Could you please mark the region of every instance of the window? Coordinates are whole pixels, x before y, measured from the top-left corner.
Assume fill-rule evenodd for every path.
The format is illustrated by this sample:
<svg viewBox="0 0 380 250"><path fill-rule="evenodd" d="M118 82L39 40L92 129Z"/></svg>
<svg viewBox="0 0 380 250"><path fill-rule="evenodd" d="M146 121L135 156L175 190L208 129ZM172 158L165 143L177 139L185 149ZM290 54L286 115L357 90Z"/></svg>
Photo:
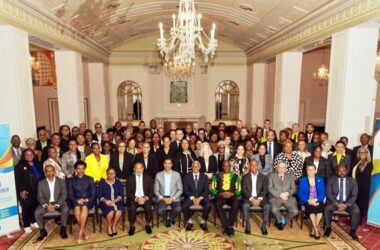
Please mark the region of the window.
<svg viewBox="0 0 380 250"><path fill-rule="evenodd" d="M139 84L133 81L123 81L119 86L117 91L118 113L119 121L123 121L142 120L142 93Z"/></svg>
<svg viewBox="0 0 380 250"><path fill-rule="evenodd" d="M216 95L216 120L237 120L239 117L239 89L238 85L234 82L230 80L226 80L218 84L215 95Z"/></svg>

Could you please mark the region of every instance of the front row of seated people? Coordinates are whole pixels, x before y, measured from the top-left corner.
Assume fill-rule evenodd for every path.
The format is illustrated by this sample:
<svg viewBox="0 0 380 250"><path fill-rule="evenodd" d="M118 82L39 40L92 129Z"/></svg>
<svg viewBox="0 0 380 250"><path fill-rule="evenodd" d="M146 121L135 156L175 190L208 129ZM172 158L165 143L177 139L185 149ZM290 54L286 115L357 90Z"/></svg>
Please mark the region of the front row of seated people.
<svg viewBox="0 0 380 250"><path fill-rule="evenodd" d="M324 236L331 236L331 223L334 211L347 211L351 217L351 230L350 234L353 239L358 239L356 232L359 224L360 212L355 202L357 198L358 190L355 180L347 176L348 172L346 165L339 165L337 169L337 175L330 178L325 185L324 177L316 176L315 166L310 164L306 166L307 175L300 179L297 190L293 175L287 172L287 165L283 162L278 163L276 167L277 171L266 176L258 172L258 163L255 159L250 161L247 174L243 175L242 179L231 170L231 163L227 160L223 162L223 172L216 173L210 180L206 174L200 172L201 166L200 161L193 161L192 166L192 171L187 174L182 181L180 174L172 169L173 163L171 158L165 158L164 163L164 170L158 173L154 181L144 171L143 163L135 163L134 168L134 174L127 178L126 193L126 203L130 225L128 235L134 235L137 209L141 207L140 212L145 213L145 230L147 234L152 234L152 213L155 205L159 216L163 218L167 227L173 225L178 215L183 212L187 230L193 230L192 212L197 210L201 212L200 228L207 232L207 222L212 199L223 228L223 233L229 236L234 235L234 226L236 222L238 210L241 206L246 234L251 234L250 215L250 210L259 209L262 213L262 220L261 231L264 236L268 234L267 227L271 214L275 217L277 230L281 230L299 213L299 205L303 207L311 222L312 228L310 235L316 239L320 238L319 222L324 215L325 227ZM59 211L61 227L60 234L63 239L67 238L66 225L69 214L68 199L79 229L78 236L78 244L89 238L85 225L90 211L95 209L96 202L107 222L107 232L110 237L117 235L117 225L123 214L124 208L124 187L121 181L116 178L115 170L111 168L107 169L105 178L103 178L96 185L91 177L85 175L86 163L82 161L78 161L74 164L76 175L68 181L68 189L64 180L55 177L55 167L47 164L44 168L46 179L40 177L33 181L41 180L38 184L37 196L39 204L35 207L34 216L40 230L38 240L42 240L47 234L44 223L44 215ZM29 158L27 150L25 157L30 160L29 171L35 172L39 176L32 163L32 153ZM29 193L20 199L32 209L34 205L27 202ZM35 222L26 216L25 220L30 224Z"/></svg>

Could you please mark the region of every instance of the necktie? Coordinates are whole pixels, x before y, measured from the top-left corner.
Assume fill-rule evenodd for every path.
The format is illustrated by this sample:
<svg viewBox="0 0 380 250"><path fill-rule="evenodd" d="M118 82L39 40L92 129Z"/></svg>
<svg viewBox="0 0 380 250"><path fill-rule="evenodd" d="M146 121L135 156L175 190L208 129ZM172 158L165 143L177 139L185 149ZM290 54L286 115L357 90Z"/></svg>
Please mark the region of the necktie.
<svg viewBox="0 0 380 250"><path fill-rule="evenodd" d="M198 183L198 175L195 175L195 181L194 179L195 183L195 188L197 191Z"/></svg>
<svg viewBox="0 0 380 250"><path fill-rule="evenodd" d="M269 142L268 151L269 155L273 156L272 155L272 142Z"/></svg>
<svg viewBox="0 0 380 250"><path fill-rule="evenodd" d="M17 148L16 154L16 156L19 160L21 157L21 152L20 151L22 150L18 149Z"/></svg>
<svg viewBox="0 0 380 250"><path fill-rule="evenodd" d="M342 203L343 201L343 183L344 179L342 178L340 178L339 187L339 202Z"/></svg>

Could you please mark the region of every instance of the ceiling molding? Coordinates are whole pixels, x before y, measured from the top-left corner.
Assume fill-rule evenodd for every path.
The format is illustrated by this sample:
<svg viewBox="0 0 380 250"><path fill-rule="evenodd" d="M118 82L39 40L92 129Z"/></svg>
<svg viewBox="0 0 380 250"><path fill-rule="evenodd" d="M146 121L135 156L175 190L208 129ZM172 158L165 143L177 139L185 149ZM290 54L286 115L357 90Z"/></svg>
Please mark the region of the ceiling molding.
<svg viewBox="0 0 380 250"><path fill-rule="evenodd" d="M248 61L249 64L257 62L261 62L269 59L283 52L299 48L317 40L325 38L333 34L348 28L376 19L380 16L380 0L352 0L345 3L339 3L340 7L332 8L327 12L325 11L327 6L318 10L312 15L313 19L305 23L304 19L299 20L295 25L302 23L304 24L297 28L292 25L282 32L274 37L271 38L247 51ZM310 20L311 16L306 17Z"/></svg>
<svg viewBox="0 0 380 250"><path fill-rule="evenodd" d="M6 23L26 31L41 38L63 46L66 48L76 51L89 58L106 63L108 63L110 51L92 40L82 35L66 24L60 22L54 18L43 13L39 10L26 5L23 3L16 1L4 0L0 0L0 22Z"/></svg>

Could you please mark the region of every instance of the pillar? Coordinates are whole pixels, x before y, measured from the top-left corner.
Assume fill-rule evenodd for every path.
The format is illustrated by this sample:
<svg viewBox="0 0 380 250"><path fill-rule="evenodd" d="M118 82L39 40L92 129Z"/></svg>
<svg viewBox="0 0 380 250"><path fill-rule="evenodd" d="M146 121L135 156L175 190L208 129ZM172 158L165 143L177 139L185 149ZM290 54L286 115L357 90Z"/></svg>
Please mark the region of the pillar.
<svg viewBox="0 0 380 250"><path fill-rule="evenodd" d="M252 123L258 124L258 126L262 126L266 118L265 115L265 108L266 94L265 96L266 85L267 63L254 63L253 66L252 92L250 98L247 100L251 100L252 110Z"/></svg>
<svg viewBox="0 0 380 250"><path fill-rule="evenodd" d="M273 122L275 131L278 131L286 127L291 127L292 124L299 121L299 110L300 92L301 80L302 58L302 52L286 52L276 56L275 90L274 97L274 115Z"/></svg>
<svg viewBox="0 0 380 250"><path fill-rule="evenodd" d="M89 83L89 87L90 97L89 101L91 109L90 116L90 122L89 126L93 127L95 123L99 122L105 127L107 123L107 104L106 99L107 99L108 79L108 66L101 63L88 63Z"/></svg>
<svg viewBox="0 0 380 250"><path fill-rule="evenodd" d="M378 41L379 28L378 24L370 23L342 31L333 35L332 40L330 62L330 76L328 86L328 95L326 117L326 130L330 135L330 139L334 141L338 140L342 136L347 136L349 139L349 148L358 144L360 134L364 132L372 133L373 128L376 96L377 84L374 78L376 56Z"/></svg>
<svg viewBox="0 0 380 250"><path fill-rule="evenodd" d="M0 116L0 123L9 123L11 135L16 134L21 137L23 145L27 137L36 137L36 124L32 81L30 63L30 57L28 33L7 25L0 25L0 67L1 71L0 78L0 105L1 109Z"/></svg>
<svg viewBox="0 0 380 250"><path fill-rule="evenodd" d="M55 54L56 71L57 79L57 89L59 110L60 124L66 124L70 126L78 126L82 122L84 122L84 105L83 82L83 71L81 54L71 51L56 51Z"/></svg>

